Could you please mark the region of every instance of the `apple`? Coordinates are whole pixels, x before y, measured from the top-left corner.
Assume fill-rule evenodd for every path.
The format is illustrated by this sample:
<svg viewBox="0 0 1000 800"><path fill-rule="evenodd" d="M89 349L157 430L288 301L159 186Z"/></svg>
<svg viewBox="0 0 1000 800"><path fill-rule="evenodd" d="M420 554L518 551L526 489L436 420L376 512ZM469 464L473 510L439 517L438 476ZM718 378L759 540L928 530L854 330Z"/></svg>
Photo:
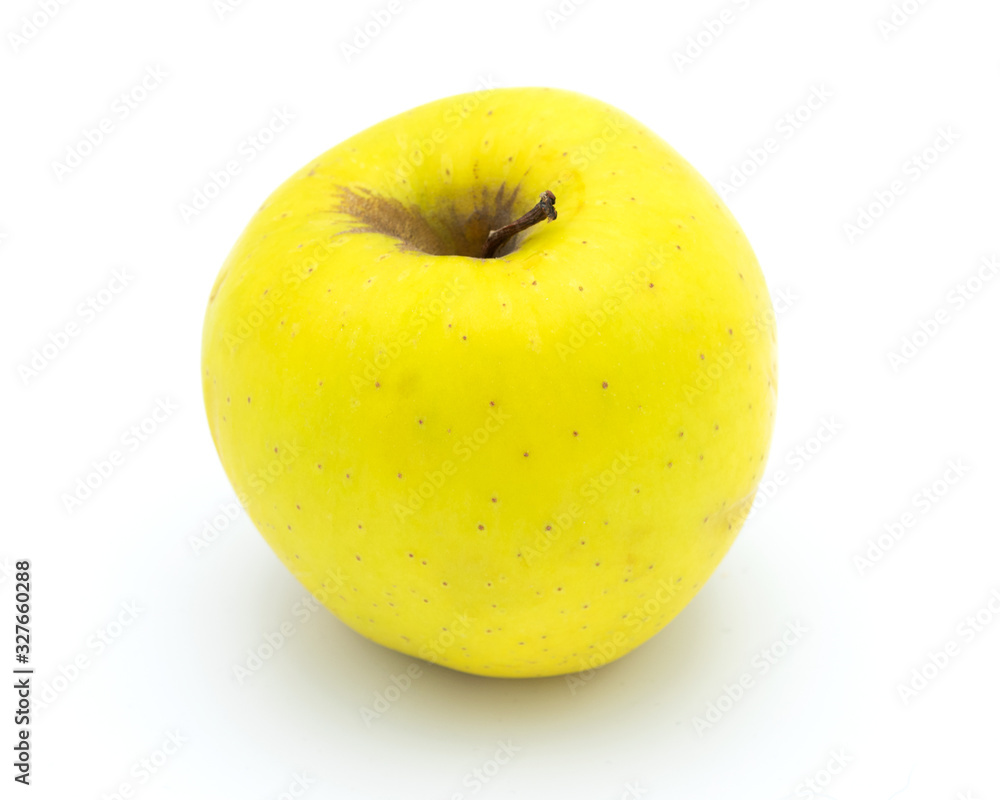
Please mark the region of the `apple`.
<svg viewBox="0 0 1000 800"><path fill-rule="evenodd" d="M756 257L737 222L707 182L654 132L609 105L570 91L524 87L446 98L384 121L329 150L288 179L260 207L228 256L211 292L203 328L203 389L208 422L221 463L260 533L296 578L347 626L387 647L464 672L505 677L548 676L592 669L625 655L664 627L699 591L731 545L748 512L765 466L776 404L776 340L771 302Z"/></svg>

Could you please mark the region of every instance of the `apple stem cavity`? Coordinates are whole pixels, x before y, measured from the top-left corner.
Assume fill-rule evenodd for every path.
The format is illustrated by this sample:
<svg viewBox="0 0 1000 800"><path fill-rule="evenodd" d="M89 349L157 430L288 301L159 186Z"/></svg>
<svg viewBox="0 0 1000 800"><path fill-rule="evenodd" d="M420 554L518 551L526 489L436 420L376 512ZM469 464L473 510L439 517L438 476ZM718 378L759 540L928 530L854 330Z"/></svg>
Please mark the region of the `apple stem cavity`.
<svg viewBox="0 0 1000 800"><path fill-rule="evenodd" d="M504 244L520 232L546 219L553 221L558 217L554 206L557 198L551 191L547 190L540 195L540 199L537 205L524 215L510 224L496 230L491 230L484 246L482 254L483 259L495 258L497 253Z"/></svg>

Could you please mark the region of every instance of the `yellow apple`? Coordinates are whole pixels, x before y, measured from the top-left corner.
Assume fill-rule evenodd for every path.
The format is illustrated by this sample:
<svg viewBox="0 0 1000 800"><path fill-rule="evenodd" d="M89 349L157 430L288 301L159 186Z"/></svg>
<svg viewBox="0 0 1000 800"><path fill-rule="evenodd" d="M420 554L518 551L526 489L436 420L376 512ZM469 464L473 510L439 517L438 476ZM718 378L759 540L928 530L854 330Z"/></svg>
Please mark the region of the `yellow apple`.
<svg viewBox="0 0 1000 800"><path fill-rule="evenodd" d="M568 91L526 88L484 92L439 100L380 123L331 149L284 182L257 211L220 270L209 300L203 334L203 388L208 421L221 462L258 530L296 578L349 627L387 647L472 674L515 677L555 675L596 668L625 654L658 632L691 600L726 553L750 508L770 443L776 400L776 347L771 303L757 260L739 225L706 181L653 131L605 103ZM534 224L500 245L496 257L482 258L489 234L513 223L537 204ZM558 214L538 211L553 192Z"/></svg>

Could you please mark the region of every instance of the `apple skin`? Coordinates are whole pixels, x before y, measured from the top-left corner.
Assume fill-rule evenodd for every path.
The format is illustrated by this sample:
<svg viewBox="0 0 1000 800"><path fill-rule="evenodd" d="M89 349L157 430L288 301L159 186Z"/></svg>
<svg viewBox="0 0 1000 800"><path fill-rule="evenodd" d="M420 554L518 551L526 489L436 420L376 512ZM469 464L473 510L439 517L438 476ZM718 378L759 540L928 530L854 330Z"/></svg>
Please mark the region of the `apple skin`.
<svg viewBox="0 0 1000 800"><path fill-rule="evenodd" d="M209 426L223 467L258 530L295 577L350 628L387 647L468 673L512 677L550 676L597 668L629 652L663 628L697 593L729 548L748 512L765 465L776 407L776 341L770 299L754 253L738 224L708 183L655 133L611 106L575 92L528 88L450 97L386 120L329 150L286 181L258 210L224 263L210 296L203 331L203 390ZM558 219L531 227L494 260L474 257L489 231L525 213L546 189L556 193Z"/></svg>

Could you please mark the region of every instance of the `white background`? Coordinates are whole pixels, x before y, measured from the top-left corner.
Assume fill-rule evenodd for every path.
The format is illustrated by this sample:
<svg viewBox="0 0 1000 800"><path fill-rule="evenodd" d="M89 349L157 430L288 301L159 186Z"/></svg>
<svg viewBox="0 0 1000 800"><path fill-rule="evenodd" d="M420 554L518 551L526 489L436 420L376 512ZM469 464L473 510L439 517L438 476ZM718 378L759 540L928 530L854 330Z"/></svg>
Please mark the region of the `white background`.
<svg viewBox="0 0 1000 800"><path fill-rule="evenodd" d="M791 1L485 3L403 0L389 24L348 60L342 46L381 4L194 0L156 4L106 0L66 3L46 22L41 0L8 0L0 13L0 126L3 432L2 630L11 638L14 560L32 559L34 697L32 787L11 789L14 691L3 690L3 795L51 798L167 798L333 798L807 798L806 778L827 782L827 797L914 800L969 797L999 800L1000 613L997 522L999 280L976 283L977 270L999 254L1000 6L989 0L909 0L891 31L891 0ZM420 663L421 675L368 727L359 712L417 661L362 640L324 610L303 622L293 611L305 594L240 511L206 550L191 544L233 500L203 417L199 371L201 323L208 293L225 255L262 200L300 166L355 132L421 103L483 85L569 87L616 105L657 131L713 183L746 180L724 196L753 244L779 309L779 415L762 499L715 576L676 621L639 650L573 685L564 678L518 681L479 678ZM125 462L72 514L60 499L114 449L125 449ZM244 168L201 213L185 220L180 210L227 160L239 157ZM121 434L151 413L159 399L177 408L135 452L122 447ZM295 633L242 684L233 672L286 621ZM958 653L907 702L898 690L951 640ZM53 168L106 116L115 126L74 170ZM239 153L277 110L295 117L251 162ZM21 369L69 322L80 331L36 376ZM897 180L905 191L860 235L845 228ZM914 522L866 569L854 560L907 512ZM746 673L754 683L708 730L694 724ZM110 284L114 270L125 270L129 283L90 321L77 308ZM166 75L124 119L115 98L139 85L150 68ZM808 630L764 673L759 658L796 621ZM171 731L184 742L163 764L159 751ZM498 743L509 742L515 756L494 772ZM970 640L962 620L980 611L985 622ZM929 338L919 326L940 311L948 317ZM762 166L746 160L774 139ZM952 293L960 284L972 295L960 309ZM144 781L142 758L162 765ZM25 17L46 23L24 37ZM906 339L918 347L895 366ZM493 776L475 791L474 769ZM829 421L837 435L810 439ZM917 497L938 492L928 510Z"/></svg>

